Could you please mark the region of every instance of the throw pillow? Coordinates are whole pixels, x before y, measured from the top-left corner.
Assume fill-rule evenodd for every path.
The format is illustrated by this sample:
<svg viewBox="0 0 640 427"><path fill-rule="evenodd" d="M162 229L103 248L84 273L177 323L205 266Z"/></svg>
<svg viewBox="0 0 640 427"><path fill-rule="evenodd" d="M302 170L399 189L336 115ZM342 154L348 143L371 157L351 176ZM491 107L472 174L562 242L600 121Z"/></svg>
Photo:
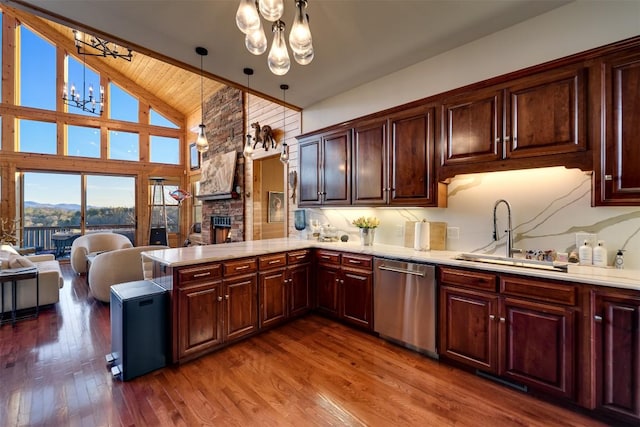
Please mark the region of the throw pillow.
<svg viewBox="0 0 640 427"><path fill-rule="evenodd" d="M17 268L34 267L35 265L32 261L25 257L21 256L15 256L15 255L9 259L9 267L12 268Z"/></svg>

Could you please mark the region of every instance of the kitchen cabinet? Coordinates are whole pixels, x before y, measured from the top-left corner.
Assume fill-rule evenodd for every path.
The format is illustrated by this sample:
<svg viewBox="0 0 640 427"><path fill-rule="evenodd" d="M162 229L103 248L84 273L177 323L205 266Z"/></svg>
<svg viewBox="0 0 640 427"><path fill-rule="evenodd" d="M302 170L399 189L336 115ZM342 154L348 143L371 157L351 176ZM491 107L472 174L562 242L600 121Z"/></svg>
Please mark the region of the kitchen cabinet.
<svg viewBox="0 0 640 427"><path fill-rule="evenodd" d="M490 273L448 268L440 268L440 355L444 357L552 395L571 399L575 398L576 333L577 325L575 317L577 301L577 290L574 284L504 275L498 276Z"/></svg>
<svg viewBox="0 0 640 427"><path fill-rule="evenodd" d="M640 53L635 47L604 58L593 67L594 102L592 108L592 122L594 126L592 133L595 139L596 155L594 163L594 182L593 199L594 205L640 206L640 170L637 166L640 162L640 146L637 142L637 136L640 132L640 103L637 96L640 91Z"/></svg>
<svg viewBox="0 0 640 427"><path fill-rule="evenodd" d="M434 165L434 118L435 108L431 104L406 110L402 110L381 118L356 124L354 128L353 147L353 196L352 205L376 206L385 205L414 206L442 206L446 201L446 193L439 194L435 191L443 186L435 182Z"/></svg>
<svg viewBox="0 0 640 427"><path fill-rule="evenodd" d="M299 142L299 206L343 206L351 204L351 129L339 129L302 138Z"/></svg>
<svg viewBox="0 0 640 427"><path fill-rule="evenodd" d="M586 106L587 86L585 68L580 64L532 74L525 77L471 92L459 94L444 100L442 107L441 169L439 173L439 180L447 179L457 174L561 165L586 169L591 167L591 155L588 149L586 130Z"/></svg>
<svg viewBox="0 0 640 427"><path fill-rule="evenodd" d="M317 268L318 310L340 320L365 329L373 329L373 303L372 299L373 281L373 273L372 269L373 261L371 256L322 250L318 250L316 254L317 262Z"/></svg>
<svg viewBox="0 0 640 427"><path fill-rule="evenodd" d="M599 410L627 422L640 423L640 296L636 293L617 289L599 288L592 293L595 303L594 318L593 322L594 328L596 355L596 405Z"/></svg>
<svg viewBox="0 0 640 427"><path fill-rule="evenodd" d="M247 274L230 278L225 278L223 281L225 293L224 296L224 335L223 339L226 341L233 341L244 337L254 333L258 330L257 293L257 279L255 274Z"/></svg>
<svg viewBox="0 0 640 427"><path fill-rule="evenodd" d="M280 324L289 319L306 313L310 308L310 297L309 293L310 279L310 250L302 250L289 253L272 254L259 257L260 272L258 277L259 285L260 329L266 328Z"/></svg>

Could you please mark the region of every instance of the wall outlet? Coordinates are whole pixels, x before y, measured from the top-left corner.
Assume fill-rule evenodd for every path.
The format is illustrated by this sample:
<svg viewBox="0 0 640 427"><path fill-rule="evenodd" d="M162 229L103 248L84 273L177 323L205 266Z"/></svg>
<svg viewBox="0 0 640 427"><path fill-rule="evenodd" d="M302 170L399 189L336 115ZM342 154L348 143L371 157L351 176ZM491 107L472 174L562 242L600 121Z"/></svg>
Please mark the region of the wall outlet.
<svg viewBox="0 0 640 427"><path fill-rule="evenodd" d="M447 227L447 238L450 239L459 239L460 230L459 227Z"/></svg>

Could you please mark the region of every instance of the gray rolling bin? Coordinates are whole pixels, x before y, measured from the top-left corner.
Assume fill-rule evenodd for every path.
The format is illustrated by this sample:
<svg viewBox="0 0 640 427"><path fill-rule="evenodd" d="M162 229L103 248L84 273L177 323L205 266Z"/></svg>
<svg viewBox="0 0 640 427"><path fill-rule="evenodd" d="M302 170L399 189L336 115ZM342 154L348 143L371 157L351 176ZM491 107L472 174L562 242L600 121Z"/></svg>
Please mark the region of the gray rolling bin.
<svg viewBox="0 0 640 427"><path fill-rule="evenodd" d="M145 374L165 366L167 361L167 314L168 294L166 290L152 281L142 280L112 285L110 295L111 339L111 353L106 356L108 366L115 377L126 381Z"/></svg>

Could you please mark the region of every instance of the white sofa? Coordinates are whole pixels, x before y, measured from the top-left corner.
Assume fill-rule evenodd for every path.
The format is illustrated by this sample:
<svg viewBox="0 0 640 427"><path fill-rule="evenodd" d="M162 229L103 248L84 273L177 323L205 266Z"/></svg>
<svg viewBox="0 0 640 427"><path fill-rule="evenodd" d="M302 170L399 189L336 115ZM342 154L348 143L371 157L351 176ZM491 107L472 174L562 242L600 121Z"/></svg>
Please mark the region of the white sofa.
<svg viewBox="0 0 640 427"><path fill-rule="evenodd" d="M120 249L129 248L133 246L130 240L125 236L117 233L107 232L99 232L84 235L77 238L73 243L71 249L70 261L72 269L78 274L87 273L87 255Z"/></svg>
<svg viewBox="0 0 640 427"><path fill-rule="evenodd" d="M38 270L39 276L39 306L54 304L59 301L59 290L64 286L64 280L61 272L59 263L55 259L54 255L50 254L20 256L14 251L3 246L3 255L0 255L2 262L2 268L14 268L19 267L20 260L28 260L24 264L33 263ZM36 279L17 281L16 306L17 310L36 307ZM11 288L10 282L5 282L4 288L4 312L6 313L12 309Z"/></svg>
<svg viewBox="0 0 640 427"><path fill-rule="evenodd" d="M120 249L102 253L97 255L92 261L88 274L88 281L91 292L94 298L107 303L110 301L110 287L116 284L147 279L151 278L151 262L143 262L141 252L164 249L168 249L168 246L151 245L153 246L142 246Z"/></svg>

